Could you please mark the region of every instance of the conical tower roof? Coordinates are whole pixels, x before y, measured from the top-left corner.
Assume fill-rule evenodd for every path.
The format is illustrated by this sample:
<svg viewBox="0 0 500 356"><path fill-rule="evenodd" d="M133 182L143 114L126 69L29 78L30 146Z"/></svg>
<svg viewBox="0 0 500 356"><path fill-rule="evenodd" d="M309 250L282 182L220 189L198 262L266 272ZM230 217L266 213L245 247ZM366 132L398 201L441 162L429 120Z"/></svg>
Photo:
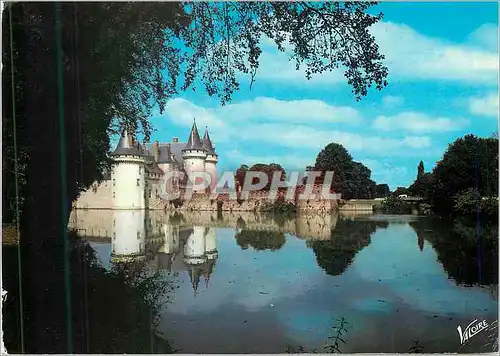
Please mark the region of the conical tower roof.
<svg viewBox="0 0 500 356"><path fill-rule="evenodd" d="M196 124L196 122L194 122L192 127L188 141L184 150L188 150L192 149L197 150L201 150L203 149L203 145L200 138Z"/></svg>
<svg viewBox="0 0 500 356"><path fill-rule="evenodd" d="M215 149L212 143L209 135L208 128L206 128L203 139L203 147L207 152L211 154L216 155Z"/></svg>
<svg viewBox="0 0 500 356"><path fill-rule="evenodd" d="M123 129L123 130L116 148L111 154L112 155L132 155L139 156L143 155L141 153L133 143L132 134L131 136L127 129Z"/></svg>

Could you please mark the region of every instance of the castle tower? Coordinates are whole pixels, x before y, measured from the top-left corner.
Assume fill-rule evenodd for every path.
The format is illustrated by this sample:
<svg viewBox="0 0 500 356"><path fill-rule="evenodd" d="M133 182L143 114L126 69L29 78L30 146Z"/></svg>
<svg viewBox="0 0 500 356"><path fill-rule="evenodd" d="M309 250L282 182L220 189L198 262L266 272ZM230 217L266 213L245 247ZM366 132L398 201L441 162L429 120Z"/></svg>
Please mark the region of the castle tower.
<svg viewBox="0 0 500 356"><path fill-rule="evenodd" d="M205 172L205 161L207 154L204 148L197 129L196 122L194 122L192 127L188 141L185 148L182 151L184 166L184 170L186 174L190 177L193 172ZM203 192L203 189L197 189L198 192Z"/></svg>
<svg viewBox="0 0 500 356"><path fill-rule="evenodd" d="M145 209L145 161L144 156L134 144L132 137L128 131L124 129L120 137L120 139L115 150L111 155L113 159L112 176L112 183L113 205L114 209Z"/></svg>
<svg viewBox="0 0 500 356"><path fill-rule="evenodd" d="M114 210L113 213L112 255L112 262L125 261L129 259L135 259L145 257L145 235L146 235L144 222L145 218L145 210Z"/></svg>
<svg viewBox="0 0 500 356"><path fill-rule="evenodd" d="M216 166L218 162L218 156L216 152L215 153L215 148L211 141L208 130L206 127L205 133L203 139L203 147L207 154L205 161L205 171L211 176L211 180L210 191L212 192L215 188L217 184L217 173Z"/></svg>

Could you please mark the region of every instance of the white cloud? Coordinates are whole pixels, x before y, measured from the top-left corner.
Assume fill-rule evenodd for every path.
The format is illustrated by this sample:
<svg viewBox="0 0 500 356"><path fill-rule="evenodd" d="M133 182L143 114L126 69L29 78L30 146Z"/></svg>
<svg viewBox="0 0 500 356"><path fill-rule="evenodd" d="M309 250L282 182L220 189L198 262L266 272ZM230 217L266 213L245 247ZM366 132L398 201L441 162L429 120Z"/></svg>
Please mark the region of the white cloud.
<svg viewBox="0 0 500 356"><path fill-rule="evenodd" d="M475 97L469 99L469 109L472 114L480 115L485 116L498 117L499 111L499 98L498 93L491 93L484 97Z"/></svg>
<svg viewBox="0 0 500 356"><path fill-rule="evenodd" d="M384 107L389 108L393 108L398 107L404 104L404 98L401 96L397 96L387 95L382 98L382 103Z"/></svg>
<svg viewBox="0 0 500 356"><path fill-rule="evenodd" d="M468 39L472 45L480 46L486 49L494 52L498 52L498 25L491 23L487 23L482 25L470 34Z"/></svg>
<svg viewBox="0 0 500 356"><path fill-rule="evenodd" d="M499 65L498 60L498 51L493 45L497 40L496 33L491 24L487 24L479 28L471 34L467 43L451 43L442 39L425 36L406 25L389 22L382 22L371 26L371 32L375 37L381 51L386 57L385 63L389 69L389 80L444 80L492 85L497 83ZM263 41L263 52L261 56L259 70L257 74L257 81L269 81L293 84L329 85L346 82L342 69L314 76L311 80L307 81L305 75L304 67L297 71L295 62L289 60L291 52L288 48L284 53L272 48L270 41Z"/></svg>
<svg viewBox="0 0 500 356"><path fill-rule="evenodd" d="M346 106L332 106L320 100L279 100L274 98L264 97L257 97L256 99L232 103L225 106L214 108L204 108L196 105L183 98L178 98L170 100L167 104L166 111L176 123L191 126L194 116L201 125L208 125L212 128L220 128L224 127L228 124L235 122L269 120L291 123L304 123L311 122L334 123L338 122L347 123L355 123L361 121L361 115L356 109Z"/></svg>
<svg viewBox="0 0 500 356"><path fill-rule="evenodd" d="M415 132L419 133L430 132L439 132L459 130L468 125L468 121L464 119L452 119L444 117L431 117L425 114L416 112L403 112L393 116L378 116L373 123L372 127L377 130L388 131L393 131L397 130L405 132Z"/></svg>
<svg viewBox="0 0 500 356"><path fill-rule="evenodd" d="M298 152L313 152L314 156L329 143L337 142L346 147L349 151L356 152L370 153L378 155L409 155L413 153L421 155L432 146L431 138L424 136L408 136L404 134L397 138L391 138L361 134L339 130L324 124L337 119L342 122L347 118L355 120L361 116L355 109L330 106L320 101L309 101L305 100L289 102L266 98L260 98L255 100L232 104L219 108L206 108L198 106L185 99L174 99L168 102L166 112L170 119L176 123L189 127L195 114L198 123L209 126L214 143L247 141L254 143L262 142L272 146L279 146L294 150L294 155L289 155L291 160L298 160L293 157ZM317 112L311 115L315 107L321 108ZM295 165L304 166L301 161ZM257 157L261 163L263 157ZM305 165L312 163L308 161Z"/></svg>
<svg viewBox="0 0 500 356"><path fill-rule="evenodd" d="M393 78L412 79L432 79L462 81L478 83L493 84L497 83L498 61L498 54L492 51L481 49L468 45L449 43L441 39L424 36L407 25L388 22L383 22L373 25L372 32L379 44L381 52L386 55L386 63Z"/></svg>
<svg viewBox="0 0 500 356"><path fill-rule="evenodd" d="M374 136L366 136L350 132L335 130L317 129L305 126L287 126L272 124L263 124L258 126L255 130L249 129L242 129L240 133L240 137L248 140L266 142L292 148L296 148L309 149L317 151L325 147L328 143L335 142L340 143L350 151L367 152L375 154L389 155L394 154L396 150L410 149L415 150L427 148L431 146L431 139L426 136L409 136L398 138L389 138ZM412 154L405 150L404 154Z"/></svg>
<svg viewBox="0 0 500 356"><path fill-rule="evenodd" d="M313 165L315 161L315 157L312 156L308 157L304 157L293 155L288 154L280 155L272 155L258 156L245 154L238 150L231 150L226 153L226 157L230 160L235 163L241 164L245 164L249 166L259 163L269 164L272 163L277 163L286 169L299 170L304 170L308 166Z"/></svg>

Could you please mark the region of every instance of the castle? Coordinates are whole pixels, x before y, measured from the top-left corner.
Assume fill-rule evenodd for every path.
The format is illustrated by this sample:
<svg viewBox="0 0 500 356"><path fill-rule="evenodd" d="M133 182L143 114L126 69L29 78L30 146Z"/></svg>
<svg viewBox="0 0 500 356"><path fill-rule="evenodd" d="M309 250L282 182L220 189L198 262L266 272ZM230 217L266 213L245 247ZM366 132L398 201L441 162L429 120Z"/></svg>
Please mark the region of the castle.
<svg viewBox="0 0 500 356"><path fill-rule="evenodd" d="M74 208L93 209L164 209L164 202L161 197L162 193L176 193L185 188L186 179L182 179L180 173L184 173L184 178L191 177L191 172L205 172L211 176L211 188L217 184L217 171L218 155L212 142L207 128L202 139L200 136L195 122L194 122L187 142L179 142L178 138L173 138L171 143L160 143L156 141L152 144L140 145L125 128L115 149L111 154L113 161L111 173L102 183L94 183L90 190L82 193L74 204Z"/></svg>

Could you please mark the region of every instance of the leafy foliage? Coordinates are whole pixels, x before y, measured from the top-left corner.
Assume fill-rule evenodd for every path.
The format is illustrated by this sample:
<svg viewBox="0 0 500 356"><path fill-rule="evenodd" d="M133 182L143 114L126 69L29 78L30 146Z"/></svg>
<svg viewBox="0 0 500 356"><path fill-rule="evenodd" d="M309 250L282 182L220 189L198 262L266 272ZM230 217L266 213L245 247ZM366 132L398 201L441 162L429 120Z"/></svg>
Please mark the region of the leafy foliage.
<svg viewBox="0 0 500 356"><path fill-rule="evenodd" d="M417 169L417 179L421 178L424 173L425 173L425 169L424 166L423 161L420 161Z"/></svg>
<svg viewBox="0 0 500 356"><path fill-rule="evenodd" d="M324 347L325 352L330 353L342 353L340 347L340 343L345 344L345 340L342 337L345 332L347 332L347 327L348 323L344 317L339 319L335 319L335 324L333 328L334 333L328 337L328 341Z"/></svg>
<svg viewBox="0 0 500 356"><path fill-rule="evenodd" d="M376 196L376 183L370 178L371 172L368 168L361 163L353 161L352 157L346 149L341 144L335 143L330 143L318 154L314 168L309 166L309 170L314 170L323 172L323 176L318 179L318 183L322 183L325 171L334 171L333 182L333 188L336 193L341 193L343 199L364 198L370 199Z"/></svg>
<svg viewBox="0 0 500 356"><path fill-rule="evenodd" d="M491 197L498 196L498 139L492 138L480 138L473 135L467 135L462 138L457 139L454 143L450 144L442 159L433 170L434 188L432 195L432 201L434 205L439 211L444 213L453 211L454 200L457 194L470 188L477 188L479 196Z"/></svg>
<svg viewBox="0 0 500 356"><path fill-rule="evenodd" d="M473 215L477 213L488 216L494 217L498 216L498 199L495 197L482 197L478 195L476 191L472 188L469 188L463 191L462 191L455 195L454 199L454 203L453 207L454 211L461 215Z"/></svg>
<svg viewBox="0 0 500 356"><path fill-rule="evenodd" d="M391 195L384 200L380 205L381 206L376 207L377 211L390 214L410 214L412 211L411 203L403 200L397 196Z"/></svg>
<svg viewBox="0 0 500 356"><path fill-rule="evenodd" d="M384 198L390 195L390 189L388 185L386 184L377 184L375 188L376 194L376 198Z"/></svg>
<svg viewBox="0 0 500 356"><path fill-rule="evenodd" d="M408 188L402 187L397 187L395 191L392 194L392 196L397 197L399 197L399 195L408 195L410 192Z"/></svg>
<svg viewBox="0 0 500 356"><path fill-rule="evenodd" d="M323 348L325 353L342 353L340 346L341 343L346 343L343 337L344 333L348 331L347 325L349 324L344 317L339 318L334 318L334 324L332 327L332 333L328 337L326 342ZM285 353L320 353L315 349L308 349L302 346L294 347L288 346Z"/></svg>
<svg viewBox="0 0 500 356"><path fill-rule="evenodd" d="M280 196L272 202L266 201L264 201L261 207L261 211L272 212L272 213L283 214L288 214L286 215L292 214L297 212L297 208L296 205L291 202L287 201L285 201L284 196Z"/></svg>
<svg viewBox="0 0 500 356"><path fill-rule="evenodd" d="M408 189L408 191L412 196L421 197L425 199L429 199L433 191L433 187L434 183L433 175L430 173L422 173Z"/></svg>

